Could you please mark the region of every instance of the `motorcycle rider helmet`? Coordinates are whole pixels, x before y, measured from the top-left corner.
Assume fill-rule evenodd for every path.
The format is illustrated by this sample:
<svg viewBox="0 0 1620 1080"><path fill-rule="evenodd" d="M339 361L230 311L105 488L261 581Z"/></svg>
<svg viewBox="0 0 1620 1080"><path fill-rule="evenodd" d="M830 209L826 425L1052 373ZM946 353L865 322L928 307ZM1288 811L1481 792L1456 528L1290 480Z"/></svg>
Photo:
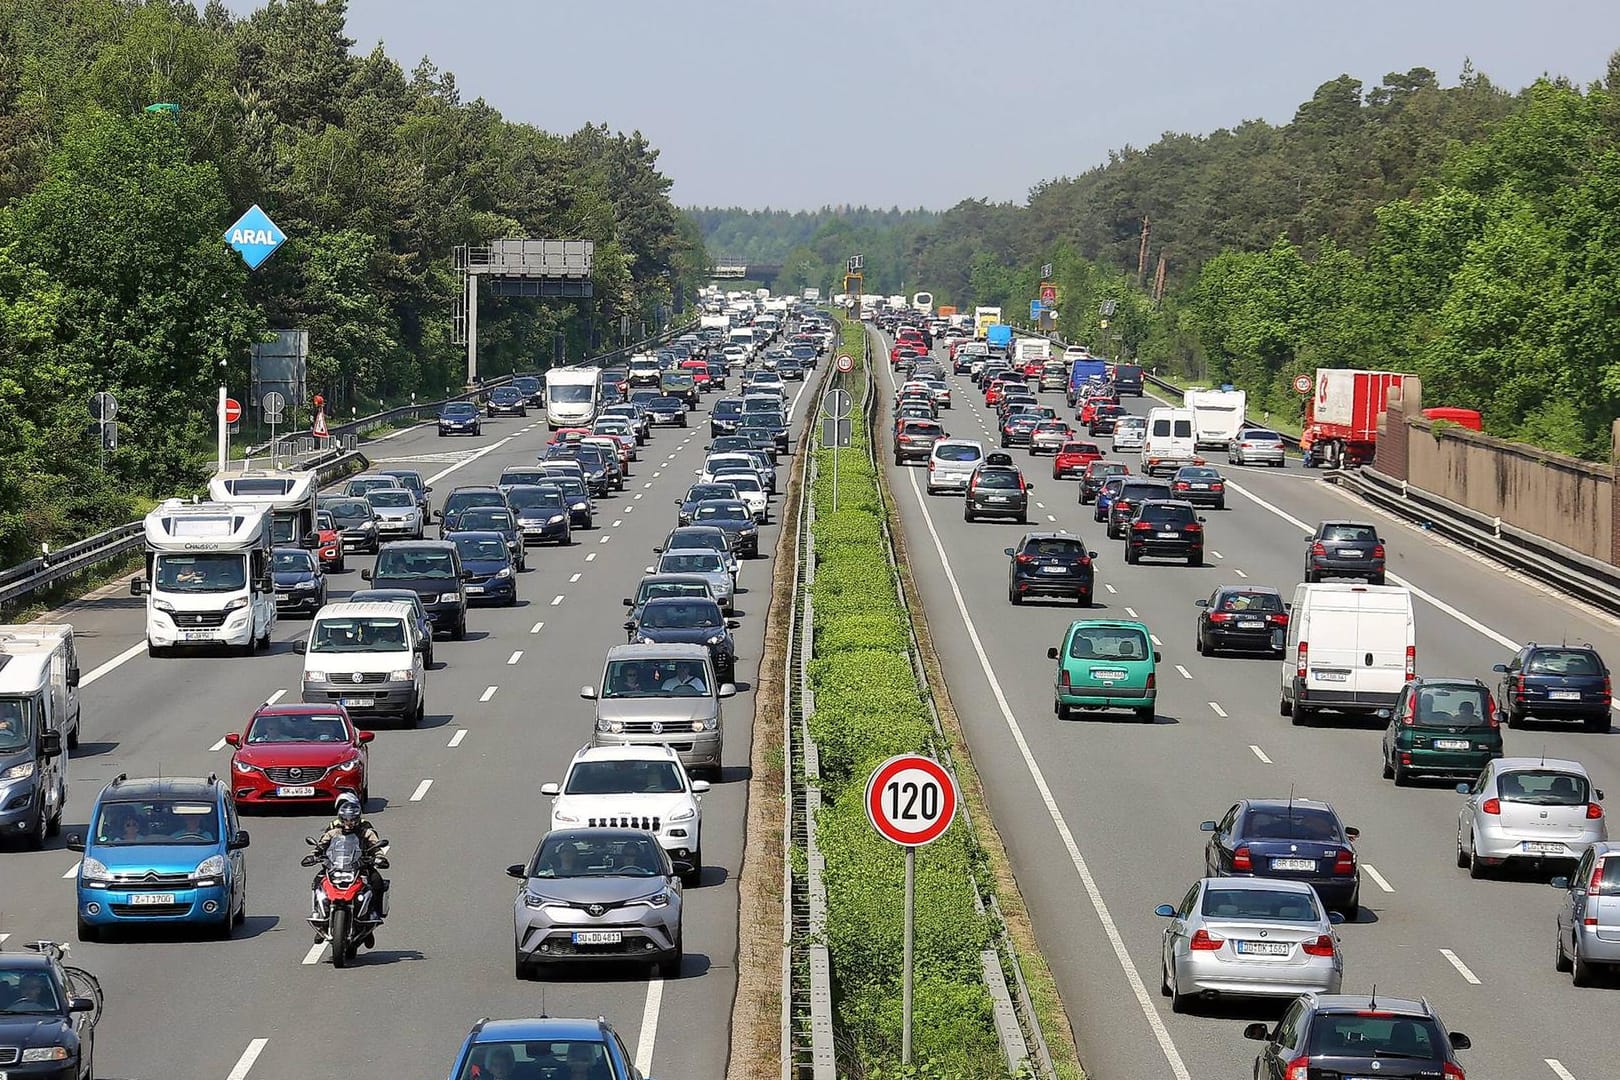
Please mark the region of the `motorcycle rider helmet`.
<svg viewBox="0 0 1620 1080"><path fill-rule="evenodd" d="M336 801L336 815L339 822L346 831L355 828L360 822L362 815L362 808L359 798L351 792L343 792Z"/></svg>

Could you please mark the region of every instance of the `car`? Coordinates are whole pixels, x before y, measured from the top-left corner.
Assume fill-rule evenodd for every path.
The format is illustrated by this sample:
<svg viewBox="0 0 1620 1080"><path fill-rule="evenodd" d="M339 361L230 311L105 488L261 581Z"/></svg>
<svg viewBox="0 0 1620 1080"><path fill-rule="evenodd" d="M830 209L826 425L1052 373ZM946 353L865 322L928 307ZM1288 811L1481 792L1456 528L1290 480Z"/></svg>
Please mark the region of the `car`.
<svg viewBox="0 0 1620 1080"><path fill-rule="evenodd" d="M711 438L734 434L743 413L743 399L736 397L724 397L713 402L710 410L709 425Z"/></svg>
<svg viewBox="0 0 1620 1080"><path fill-rule="evenodd" d="M998 452L987 455L970 476L964 498L964 520L971 523L977 516L996 516L1011 517L1019 523L1027 522L1029 495L1035 488L1012 463L1012 456Z"/></svg>
<svg viewBox="0 0 1620 1080"><path fill-rule="evenodd" d="M722 360L708 360L706 364L709 377L709 388L715 390L726 390L729 376L729 366Z"/></svg>
<svg viewBox="0 0 1620 1080"><path fill-rule="evenodd" d="M1094 393L1083 401L1077 410L1076 418L1080 423L1089 425L1093 422L1100 407L1110 405L1118 405L1117 399L1110 394L1102 393Z"/></svg>
<svg viewBox="0 0 1620 1080"><path fill-rule="evenodd" d="M491 418L502 415L510 415L526 417L528 398L521 390L514 386L502 386L491 390L486 403L486 415Z"/></svg>
<svg viewBox="0 0 1620 1080"><path fill-rule="evenodd" d="M732 550L740 558L757 558L759 554L759 527L746 503L734 497L701 501L693 509L687 524L713 526L725 532Z"/></svg>
<svg viewBox="0 0 1620 1080"><path fill-rule="evenodd" d="M1179 500L1147 500L1136 506L1124 532L1125 546L1124 559L1127 564L1136 564L1146 557L1163 557L1185 559L1187 566L1202 566L1205 546L1204 520L1190 503Z"/></svg>
<svg viewBox="0 0 1620 1080"><path fill-rule="evenodd" d="M599 416L592 426L595 435L611 440L624 464L637 460L639 443L636 435L634 423L628 418L620 416Z"/></svg>
<svg viewBox="0 0 1620 1080"><path fill-rule="evenodd" d="M1071 719L1078 710L1130 709L1140 721L1152 722L1156 714L1156 665L1161 655L1151 646L1151 635L1145 623L1133 620L1076 620L1069 625L1059 646L1047 649L1048 658L1057 662L1054 678L1054 712L1059 720Z"/></svg>
<svg viewBox="0 0 1620 1080"><path fill-rule="evenodd" d="M675 501L677 508L677 524L682 525L690 524L692 511L700 503L711 500L737 499L737 490L732 485L712 482L705 483L701 482L690 486L683 497Z"/></svg>
<svg viewBox="0 0 1620 1080"><path fill-rule="evenodd" d="M541 793L552 798L550 818L552 830L576 827L645 827L657 838L686 885L698 885L702 873L702 795L711 789L708 781L690 779L676 752L666 746L652 745L584 747L574 755L562 783L542 783Z"/></svg>
<svg viewBox="0 0 1620 1080"><path fill-rule="evenodd" d="M516 486L531 486L542 485L550 481L552 474L545 464L534 466L510 466L503 469L496 482L496 485L504 495Z"/></svg>
<svg viewBox="0 0 1620 1080"><path fill-rule="evenodd" d="M526 547L523 530L509 506L505 503L501 506L470 506L461 511L454 523L454 530L445 534L444 539L454 540L457 535L466 532L494 532L501 535L509 551L512 563L518 573L526 570Z"/></svg>
<svg viewBox="0 0 1620 1080"><path fill-rule="evenodd" d="M1116 453L1141 451L1145 445L1147 431L1146 418L1129 415L1120 417L1116 420L1110 448Z"/></svg>
<svg viewBox="0 0 1620 1080"><path fill-rule="evenodd" d="M572 544L570 510L563 492L557 484L548 481L544 483L516 485L505 489L507 501L517 525L521 531L525 551L528 544L550 541L560 546Z"/></svg>
<svg viewBox="0 0 1620 1080"><path fill-rule="evenodd" d="M640 405L634 402L625 402L607 406L600 412L599 417L620 417L628 420L632 428L638 445L644 445L650 434L650 419Z"/></svg>
<svg viewBox="0 0 1620 1080"><path fill-rule="evenodd" d="M1296 881L1312 886L1324 904L1354 922L1359 913L1359 867L1354 845L1360 831L1343 825L1335 809L1325 802L1298 797L1283 799L1243 799L1234 804L1219 821L1205 820L1199 827L1211 835L1205 850L1205 876L1210 878L1259 877Z"/></svg>
<svg viewBox="0 0 1620 1080"><path fill-rule="evenodd" d="M738 693L735 684L720 682L715 674L710 651L705 645L690 643L649 643L631 642L608 649L600 686L582 685L579 697L596 702L591 745L655 744L672 746L688 769L704 769L712 778L720 775L724 738L723 702Z"/></svg>
<svg viewBox="0 0 1620 1080"><path fill-rule="evenodd" d="M1282 468L1286 463L1286 447L1282 437L1278 432L1263 428L1243 428L1227 443L1227 463L1231 465L1247 465L1256 464Z"/></svg>
<svg viewBox="0 0 1620 1080"><path fill-rule="evenodd" d="M364 498L369 492L377 490L396 490L402 487L398 480L391 476L373 474L354 477L345 482L341 495L348 497Z"/></svg>
<svg viewBox="0 0 1620 1080"><path fill-rule="evenodd" d="M247 876L244 853L251 839L239 826L237 811L228 786L216 776L131 778L120 773L97 795L86 833L67 836L66 847L82 856L75 871L77 936L80 942L96 942L109 930L139 926L196 925L223 939L246 920Z"/></svg>
<svg viewBox="0 0 1620 1080"><path fill-rule="evenodd" d="M277 613L305 612L313 615L327 602L328 586L326 575L314 553L303 548L275 548L271 555L271 566L274 583Z"/></svg>
<svg viewBox="0 0 1620 1080"><path fill-rule="evenodd" d="M1110 477L1122 477L1129 474L1129 466L1123 463L1097 459L1087 463L1081 472L1078 502L1082 505L1094 503L1104 482ZM1104 520L1100 515L1095 520Z"/></svg>
<svg viewBox="0 0 1620 1080"><path fill-rule="evenodd" d="M589 529L594 525L594 501L580 474L563 469L557 469L551 473L545 482L559 489L569 510L571 528Z"/></svg>
<svg viewBox="0 0 1620 1080"><path fill-rule="evenodd" d="M1599 967L1606 967L1611 973L1620 967L1620 843L1606 841L1592 844L1579 860L1571 876L1554 877L1550 884L1566 893L1559 904L1556 920L1555 970L1570 973L1575 987L1593 986Z"/></svg>
<svg viewBox="0 0 1620 1080"><path fill-rule="evenodd" d="M662 394L679 400L685 409L695 409L699 403L701 392L692 373L676 369L667 369L661 373L659 387Z"/></svg>
<svg viewBox="0 0 1620 1080"><path fill-rule="evenodd" d="M428 497L432 490L431 486L426 484L420 472L412 469L384 469L377 475L390 477L396 480L400 486L410 490L416 498L424 520L429 516L430 502Z"/></svg>
<svg viewBox="0 0 1620 1080"><path fill-rule="evenodd" d="M1531 717L1581 720L1589 732L1607 733L1612 727L1611 675L1603 659L1588 642L1579 646L1530 643L1522 647L1508 663L1493 665L1493 671L1500 675L1496 697L1508 727L1519 728Z"/></svg>
<svg viewBox="0 0 1620 1080"><path fill-rule="evenodd" d="M448 534L460 528L459 521L462 513L469 508L486 507L504 510L508 509L504 492L497 486L462 486L454 489L447 497L438 515L440 539L446 539Z"/></svg>
<svg viewBox="0 0 1620 1080"><path fill-rule="evenodd" d="M747 505L756 522L761 525L770 523L769 506L769 494L757 470L751 468L747 471L729 468L714 475L714 482L728 484L735 489L737 498Z"/></svg>
<svg viewBox="0 0 1620 1080"><path fill-rule="evenodd" d="M908 399L897 407L894 416L896 430L903 421L916 420L931 422L938 422L938 409L931 401L916 399Z"/></svg>
<svg viewBox="0 0 1620 1080"><path fill-rule="evenodd" d="M320 496L318 502L319 509L328 513L340 535L345 553L350 551L376 553L380 544L376 515L370 503L364 498L340 496Z"/></svg>
<svg viewBox="0 0 1620 1080"><path fill-rule="evenodd" d="M447 632L458 641L466 637L466 594L462 586L463 570L456 545L443 540L404 542L390 545L380 554L374 567L361 570L362 579L371 583L373 589L397 589L415 591L419 596L435 632Z"/></svg>
<svg viewBox="0 0 1620 1080"><path fill-rule="evenodd" d="M984 460L984 450L982 444L973 440L947 438L936 440L930 451L926 489L928 494L933 495L945 491L965 490L976 467Z"/></svg>
<svg viewBox="0 0 1620 1080"><path fill-rule="evenodd" d="M319 545L317 551L323 567L330 572L343 572L346 568L345 547L343 543L341 531L328 510L320 509L316 515L316 531Z"/></svg>
<svg viewBox="0 0 1620 1080"><path fill-rule="evenodd" d="M1073 445L1074 430L1066 422L1059 420L1045 420L1036 424L1029 434L1029 453L1033 455L1051 452L1055 457L1067 446Z"/></svg>
<svg viewBox="0 0 1620 1080"><path fill-rule="evenodd" d="M517 603L516 575L517 571L505 535L494 530L464 530L450 534L448 540L455 546L464 569L463 582L469 605L484 602L513 606Z"/></svg>
<svg viewBox="0 0 1620 1080"><path fill-rule="evenodd" d="M711 550L721 553L734 580L741 569L726 531L715 526L699 525L677 526L668 533L661 544L652 549L654 554L659 554L666 550Z"/></svg>
<svg viewBox="0 0 1620 1080"><path fill-rule="evenodd" d="M735 642L730 632L740 626L740 621L725 618L715 600L695 597L661 597L650 599L641 606L636 616L625 623L628 640L642 644L687 643L704 645L709 649L716 676L722 682L733 682L736 668Z"/></svg>
<svg viewBox="0 0 1620 1080"><path fill-rule="evenodd" d="M476 436L481 435L481 415L477 406L469 402L449 402L441 408L437 422L438 434L441 438L451 434L468 434Z"/></svg>
<svg viewBox="0 0 1620 1080"><path fill-rule="evenodd" d="M1365 523L1343 520L1328 520L1320 523L1311 535L1303 540L1306 545L1304 579L1309 584L1332 578L1347 578L1364 580L1373 585L1383 585L1385 581L1386 552L1384 542L1376 527Z"/></svg>
<svg viewBox="0 0 1620 1080"><path fill-rule="evenodd" d="M790 435L785 418L780 409L745 414L738 424L737 434L749 438L755 448L771 450L776 453L785 454L789 452Z"/></svg>
<svg viewBox="0 0 1620 1080"><path fill-rule="evenodd" d="M562 455L578 464L588 487L598 497L605 497L614 489L623 490L624 480L616 453L605 452L601 447L580 444L571 448Z"/></svg>
<svg viewBox="0 0 1620 1080"><path fill-rule="evenodd" d="M711 592L727 617L734 615L734 578L727 564L727 555L709 549L667 549L660 553L656 566L646 568L646 574L673 574L701 576L709 582Z"/></svg>
<svg viewBox="0 0 1620 1080"><path fill-rule="evenodd" d="M433 624L421 595L412 589L385 589L366 589L353 591L345 600L350 603L403 603L412 607L416 614L417 633L423 644L423 664L430 669L433 665Z"/></svg>
<svg viewBox="0 0 1620 1080"><path fill-rule="evenodd" d="M1476 777L1493 759L1503 757L1503 739L1498 716L1488 688L1477 679L1418 676L1407 680L1396 699L1382 741L1383 777L1403 787L1417 777Z"/></svg>
<svg viewBox="0 0 1620 1080"><path fill-rule="evenodd" d="M396 487L367 491L363 497L372 507L376 519L379 541L398 538L423 539L424 515L416 494L407 489Z"/></svg>
<svg viewBox="0 0 1620 1080"><path fill-rule="evenodd" d="M632 622L639 617L640 608L651 599L663 596L698 597L714 599L712 583L705 575L679 574L650 574L641 578L635 597L626 597L622 602L629 611L629 617Z"/></svg>
<svg viewBox="0 0 1620 1080"><path fill-rule="evenodd" d="M900 466L912 461L930 459L934 444L948 435L937 421L917 418L897 420L893 444L894 464Z"/></svg>
<svg viewBox="0 0 1620 1080"><path fill-rule="evenodd" d="M542 380L536 376L515 376L512 381L511 385L523 394L525 400L528 404L538 408L544 406L544 394Z"/></svg>
<svg viewBox="0 0 1620 1080"><path fill-rule="evenodd" d="M765 486L767 494L774 497L777 493L777 480L776 457L770 450L754 447L742 451L754 460L756 470Z"/></svg>
<svg viewBox="0 0 1620 1080"><path fill-rule="evenodd" d="M1206 466L1184 466L1171 477L1171 487L1175 498L1189 502L1196 506L1210 506L1217 510L1224 510L1226 506L1224 479L1216 469Z"/></svg>
<svg viewBox="0 0 1620 1080"><path fill-rule="evenodd" d="M1118 491L1107 499L1105 510L1103 500L1099 498L1098 507L1099 519L1108 522L1107 534L1110 539L1123 538L1129 529L1129 523L1139 505L1149 500L1167 500L1172 496L1168 483L1147 477L1123 476Z"/></svg>
<svg viewBox="0 0 1620 1080"><path fill-rule="evenodd" d="M507 874L522 882L515 898L515 975L521 980L530 978L542 964L651 960L665 979L679 977L682 960L682 891L678 871L651 832L626 828L553 829L544 836L528 862L507 866Z"/></svg>
<svg viewBox="0 0 1620 1080"><path fill-rule="evenodd" d="M1100 403L1094 408L1092 416L1087 425L1088 434L1094 437L1111 435L1116 431L1119 420L1128 414L1119 404Z"/></svg>
<svg viewBox="0 0 1620 1080"><path fill-rule="evenodd" d="M655 425L687 427L686 417L688 410L686 404L680 397L661 394L648 399L645 407L651 423Z"/></svg>
<svg viewBox="0 0 1620 1080"><path fill-rule="evenodd" d="M1264 586L1226 585L1216 588L1208 598L1194 601L1200 611L1197 618L1195 648L1200 655L1215 656L1222 650L1267 653L1279 658L1283 655L1289 620L1288 606L1277 589Z"/></svg>
<svg viewBox="0 0 1620 1080"><path fill-rule="evenodd" d="M1006 448L1016 446L1031 446L1034 430L1044 422L1037 414L1020 412L1007 417L1000 427L999 442L1001 447Z"/></svg>
<svg viewBox="0 0 1620 1080"><path fill-rule="evenodd" d="M1090 607L1093 598L1096 552L1088 550L1080 538L1065 532L1028 532L1016 546L1004 549L1009 559L1008 600L1016 605L1033 596L1072 597L1081 607Z"/></svg>
<svg viewBox="0 0 1620 1080"><path fill-rule="evenodd" d="M1123 473L1104 478L1098 489L1094 504L1094 520L1098 522L1106 522L1110 519L1112 502L1117 498L1128 476ZM1112 530L1108 532L1112 539Z"/></svg>
<svg viewBox="0 0 1620 1080"><path fill-rule="evenodd" d="M805 378L805 367L800 359L790 355L782 358L778 363L777 370L784 380L794 380L802 382Z"/></svg>
<svg viewBox="0 0 1620 1080"><path fill-rule="evenodd" d="M1594 786L1584 766L1577 761L1543 757L1503 757L1491 761L1471 783L1458 783L1456 791L1466 797L1458 816L1456 860L1474 879L1482 878L1493 868L1518 865L1540 869L1551 862L1567 862L1572 868L1593 845L1608 841L1606 819L1601 802L1605 794Z"/></svg>
<svg viewBox="0 0 1620 1080"><path fill-rule="evenodd" d="M1265 1043L1253 1066L1254 1080L1293 1080L1308 1077L1431 1077L1437 1080L1467 1080L1454 1052L1472 1048L1471 1039L1461 1032L1448 1032L1427 999L1411 999L1375 991L1370 995L1305 994L1291 1002L1274 1028L1262 1022L1249 1023L1243 1030L1245 1038Z"/></svg>
<svg viewBox="0 0 1620 1080"><path fill-rule="evenodd" d="M1058 443L1054 451L1053 472L1053 480L1062 479L1078 474L1084 477L1089 466L1102 460L1103 455L1099 446L1093 442L1074 440L1071 435ZM1033 444L1030 452L1037 452Z"/></svg>
<svg viewBox="0 0 1620 1080"><path fill-rule="evenodd" d="M102 1011L100 988L86 979L83 973L63 966L69 947L63 943L41 941L28 943L28 953L0 952L0 994L8 1003L0 1009L0 1060L9 1061L8 1075L21 1080L93 1080L96 1030Z"/></svg>
<svg viewBox="0 0 1620 1080"><path fill-rule="evenodd" d="M1172 1012L1185 1013L1193 1000L1223 997L1293 998L1305 993L1338 993L1343 981L1343 958L1334 928L1344 917L1324 909L1313 888L1307 883L1273 879L1203 878L1191 887L1179 905L1159 904L1154 914L1169 920L1161 942L1161 992L1170 999Z"/></svg>
<svg viewBox="0 0 1620 1080"><path fill-rule="evenodd" d="M342 792L356 793L363 806L369 801L369 746L375 733L357 729L341 705L288 703L260 706L240 732L226 733L223 741L232 748L230 790L238 808L296 805L327 811Z"/></svg>

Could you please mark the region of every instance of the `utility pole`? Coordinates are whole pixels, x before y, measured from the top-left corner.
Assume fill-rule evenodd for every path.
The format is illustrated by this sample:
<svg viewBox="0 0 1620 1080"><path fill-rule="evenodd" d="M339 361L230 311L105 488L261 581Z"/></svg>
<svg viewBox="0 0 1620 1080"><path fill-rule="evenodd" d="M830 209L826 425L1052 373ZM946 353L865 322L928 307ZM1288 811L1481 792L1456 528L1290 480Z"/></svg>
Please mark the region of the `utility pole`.
<svg viewBox="0 0 1620 1080"><path fill-rule="evenodd" d="M1162 252L1158 259L1153 290L1153 299L1156 304L1161 304L1165 287L1167 264L1166 256Z"/></svg>

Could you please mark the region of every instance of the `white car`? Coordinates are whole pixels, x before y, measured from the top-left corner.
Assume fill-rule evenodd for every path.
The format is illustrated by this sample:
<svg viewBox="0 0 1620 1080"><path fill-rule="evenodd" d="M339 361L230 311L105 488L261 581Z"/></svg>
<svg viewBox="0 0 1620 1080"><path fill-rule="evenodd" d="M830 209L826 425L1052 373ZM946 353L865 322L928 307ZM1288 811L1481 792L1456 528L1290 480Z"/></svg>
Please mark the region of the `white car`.
<svg viewBox="0 0 1620 1080"><path fill-rule="evenodd" d="M737 498L744 503L759 524L767 524L769 519L768 494L764 482L756 470L742 471L722 471L714 477L713 482L733 485L737 492Z"/></svg>
<svg viewBox="0 0 1620 1080"><path fill-rule="evenodd" d="M1598 805L1603 793L1595 788L1583 764L1572 760L1528 756L1495 758L1473 782L1456 785L1466 799L1459 812L1456 852L1458 866L1467 868L1476 879L1503 865L1543 865L1549 862L1576 862L1594 844L1607 841L1606 819Z"/></svg>
<svg viewBox="0 0 1620 1080"><path fill-rule="evenodd" d="M675 750L666 745L612 745L583 748L574 755L563 783L543 783L541 793L552 797L550 824L551 830L600 827L638 829L653 833L689 886L697 884L702 873L701 801L711 784L690 779Z"/></svg>
<svg viewBox="0 0 1620 1080"><path fill-rule="evenodd" d="M749 454L739 451L724 451L711 454L706 458L704 465L698 472L700 483L713 483L715 476L720 473L733 471L756 472L754 460Z"/></svg>
<svg viewBox="0 0 1620 1080"><path fill-rule="evenodd" d="M1116 453L1124 451L1140 451L1145 443L1146 433L1146 418L1123 416L1118 419L1112 438L1111 449Z"/></svg>

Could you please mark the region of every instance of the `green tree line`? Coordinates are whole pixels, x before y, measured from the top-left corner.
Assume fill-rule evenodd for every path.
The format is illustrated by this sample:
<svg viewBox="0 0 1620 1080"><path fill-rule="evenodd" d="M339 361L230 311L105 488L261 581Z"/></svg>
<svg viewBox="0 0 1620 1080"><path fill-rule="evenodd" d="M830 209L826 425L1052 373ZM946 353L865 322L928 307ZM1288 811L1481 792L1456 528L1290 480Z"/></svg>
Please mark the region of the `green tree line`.
<svg viewBox="0 0 1620 1080"><path fill-rule="evenodd" d="M915 284L908 272L910 247L940 216L934 211L831 206L812 211L746 210L739 208L691 208L687 212L701 230L706 249L714 258L735 258L784 267L772 287L783 293L797 293L807 287L821 288L826 295L842 291L847 258L855 254L865 255L864 290L870 293L896 293Z"/></svg>
<svg viewBox="0 0 1620 1080"><path fill-rule="evenodd" d="M358 55L345 32L346 0L274 0L243 18L213 0L200 10L189 0L9 0L0 6L0 461L0 565L126 519L144 502L194 487L210 468L213 389L222 380L246 398L249 348L275 327L309 330L309 387L344 413L408 394L436 397L464 377L463 348L453 344L453 312L461 287L451 251L510 235L594 240L594 300L567 303L485 298L480 303L480 372L491 376L544 366L561 331L571 356L618 342L620 318L652 328L702 283L706 260L698 227L671 203L656 151L643 137L592 126L561 136L507 120L484 100L464 100L453 76L424 59L407 71L380 46ZM290 238L271 260L252 275L221 240L227 226L251 204L260 203ZM85 401L101 389L119 397L120 444L101 469Z"/></svg>

